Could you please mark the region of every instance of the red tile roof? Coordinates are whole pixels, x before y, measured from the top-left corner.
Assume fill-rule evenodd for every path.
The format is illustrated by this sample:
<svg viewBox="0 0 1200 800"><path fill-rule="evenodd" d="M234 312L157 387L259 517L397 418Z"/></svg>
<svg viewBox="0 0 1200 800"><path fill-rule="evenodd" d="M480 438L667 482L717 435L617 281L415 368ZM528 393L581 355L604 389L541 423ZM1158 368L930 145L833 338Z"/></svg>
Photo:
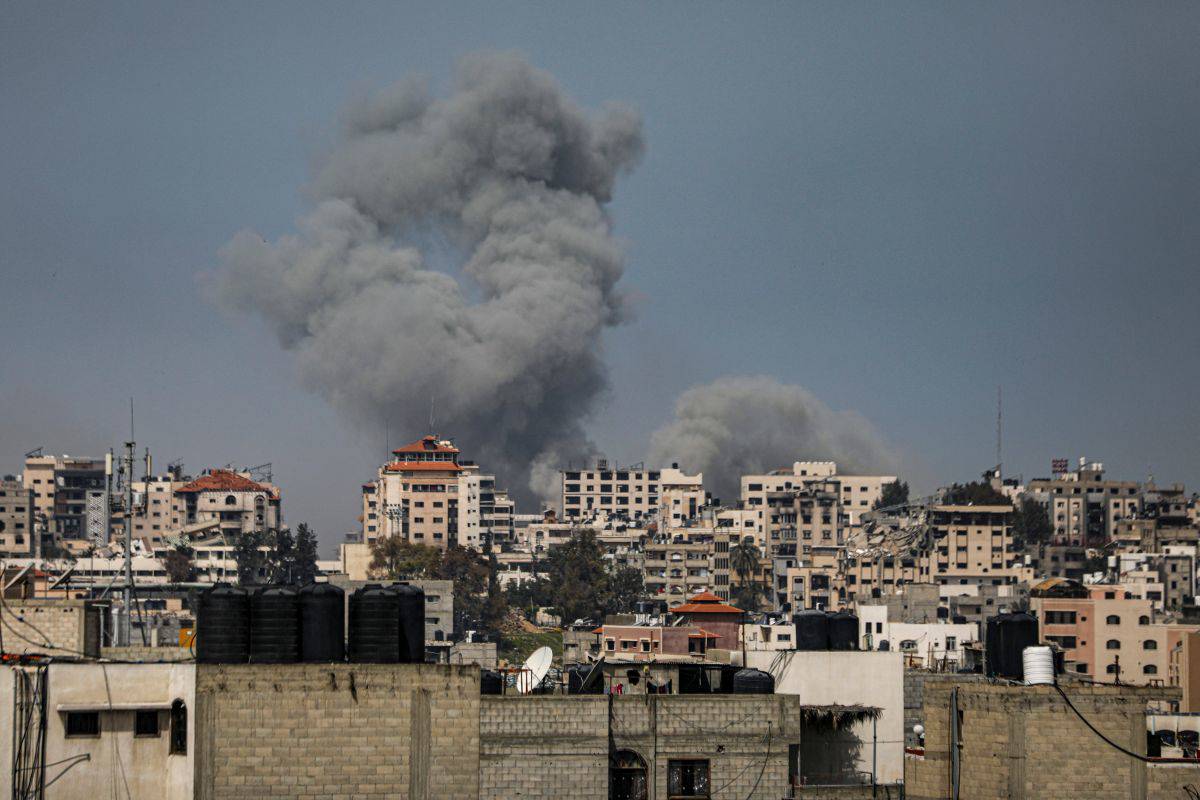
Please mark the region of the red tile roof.
<svg viewBox="0 0 1200 800"><path fill-rule="evenodd" d="M462 471L462 467L452 462L393 462L385 465L385 470L389 472L416 471L426 471L455 472Z"/></svg>
<svg viewBox="0 0 1200 800"><path fill-rule="evenodd" d="M176 493L185 493L211 491L238 492L264 492L273 493L270 488L229 470L213 470L209 474L204 475L176 490Z"/></svg>
<svg viewBox="0 0 1200 800"><path fill-rule="evenodd" d="M710 592L702 592L690 598L688 602L669 610L673 613L678 614L741 614L742 610L724 603L719 597Z"/></svg>
<svg viewBox="0 0 1200 800"><path fill-rule="evenodd" d="M408 444L391 451L396 454L419 452L436 452L459 453L459 450L451 445L445 445L441 444L436 436L428 435L421 439Z"/></svg>

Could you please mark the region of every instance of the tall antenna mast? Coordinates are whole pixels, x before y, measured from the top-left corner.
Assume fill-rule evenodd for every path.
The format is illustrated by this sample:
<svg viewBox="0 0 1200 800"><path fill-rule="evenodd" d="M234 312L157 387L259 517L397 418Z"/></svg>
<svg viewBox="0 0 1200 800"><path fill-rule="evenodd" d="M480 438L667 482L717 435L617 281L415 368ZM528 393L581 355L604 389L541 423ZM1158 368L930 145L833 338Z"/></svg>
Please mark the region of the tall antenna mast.
<svg viewBox="0 0 1200 800"><path fill-rule="evenodd" d="M435 416L434 411L435 408L434 403L434 396L431 392L430 404L429 423L429 433L432 434L434 433Z"/></svg>
<svg viewBox="0 0 1200 800"><path fill-rule="evenodd" d="M132 560L133 486L134 463L136 444L134 438L134 413L133 398L130 397L130 440L125 443L124 475L126 500L125 505L124 534L124 571L125 575L121 624L122 636L120 643L126 645L130 644L131 624L131 612L133 581Z"/></svg>
<svg viewBox="0 0 1200 800"><path fill-rule="evenodd" d="M997 478L1001 477L1002 455L1002 385L997 385L997 412L996 435L996 462Z"/></svg>

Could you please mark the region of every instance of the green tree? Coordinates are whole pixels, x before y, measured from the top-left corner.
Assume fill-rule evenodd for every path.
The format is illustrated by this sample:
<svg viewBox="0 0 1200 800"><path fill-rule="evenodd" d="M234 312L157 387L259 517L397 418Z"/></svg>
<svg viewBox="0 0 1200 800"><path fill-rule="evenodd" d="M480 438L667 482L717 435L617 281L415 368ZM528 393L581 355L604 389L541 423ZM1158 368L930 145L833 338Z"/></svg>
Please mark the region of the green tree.
<svg viewBox="0 0 1200 800"><path fill-rule="evenodd" d="M954 484L944 491L944 503L954 505L963 505L967 504L982 505L1009 505L1011 501L987 482L981 481L977 481L964 484Z"/></svg>
<svg viewBox="0 0 1200 800"><path fill-rule="evenodd" d="M441 554L436 548L410 543L394 536L378 538L371 546L372 560L368 568L371 576L378 579L391 580L404 580L434 577L441 559Z"/></svg>
<svg viewBox="0 0 1200 800"><path fill-rule="evenodd" d="M454 610L456 630L487 630L484 619L484 601L487 593L488 567L478 553L455 544L443 553L432 577L453 581Z"/></svg>
<svg viewBox="0 0 1200 800"><path fill-rule="evenodd" d="M1020 548L1044 544L1050 540L1053 530L1046 506L1034 499L1024 499L1015 509L1013 514L1012 531L1016 546Z"/></svg>
<svg viewBox="0 0 1200 800"><path fill-rule="evenodd" d="M751 538L746 538L733 547L730 552L730 564L742 583L748 582L759 573L760 550Z"/></svg>
<svg viewBox="0 0 1200 800"><path fill-rule="evenodd" d="M292 584L294 580L294 572L296 548L295 539L290 530L286 528L267 532L266 543L268 548L267 559L267 572L268 582L276 584Z"/></svg>
<svg viewBox="0 0 1200 800"><path fill-rule="evenodd" d="M606 613L615 613L630 612L636 609L638 603L646 599L645 585L641 571L635 567L623 566L609 572L608 591L604 608Z"/></svg>
<svg viewBox="0 0 1200 800"><path fill-rule="evenodd" d="M882 488L881 497L875 504L874 508L884 508L903 505L908 503L909 499L909 486L906 482L896 481L886 484Z"/></svg>
<svg viewBox="0 0 1200 800"><path fill-rule="evenodd" d="M173 583L191 582L195 580L194 557L194 549L186 543L178 543L161 559L169 581Z"/></svg>
<svg viewBox="0 0 1200 800"><path fill-rule="evenodd" d="M730 594L735 606L745 611L752 612L760 609L762 601L767 596L767 587L760 581L742 582L731 588Z"/></svg>
<svg viewBox="0 0 1200 800"><path fill-rule="evenodd" d="M318 540L316 535L306 523L300 523L297 528L295 543L293 574L295 583L302 586L314 582L317 574Z"/></svg>
<svg viewBox="0 0 1200 800"><path fill-rule="evenodd" d="M264 549L267 543L267 534L262 531L244 531L238 536L234 549L234 557L236 564L238 584L242 586L252 586L258 584L267 569L268 563L267 553Z"/></svg>

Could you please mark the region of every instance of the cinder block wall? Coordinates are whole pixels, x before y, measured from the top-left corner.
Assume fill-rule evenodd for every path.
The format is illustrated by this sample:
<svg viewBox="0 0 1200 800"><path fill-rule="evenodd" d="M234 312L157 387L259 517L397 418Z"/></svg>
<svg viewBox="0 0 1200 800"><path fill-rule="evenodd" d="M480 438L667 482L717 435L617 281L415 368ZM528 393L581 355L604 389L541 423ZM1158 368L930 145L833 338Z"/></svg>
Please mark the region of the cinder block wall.
<svg viewBox="0 0 1200 800"><path fill-rule="evenodd" d="M41 653L77 658L83 655L94 658L100 656L99 609L87 601L70 599L5 600L2 612L6 625L4 632L5 651L12 653Z"/></svg>
<svg viewBox="0 0 1200 800"><path fill-rule="evenodd" d="M998 797L1097 800L1153 800L1182 797L1182 787L1190 782L1200 786L1200 767L1147 764L1122 753L1100 739L1071 711L1053 687L1032 687L977 683L959 687L958 706L962 716L960 800L979 800ZM1110 739L1138 755L1146 752L1145 706L1149 700L1164 698L1165 690L1129 687L1072 685L1064 688L1079 711ZM926 741L925 759L907 761L905 796L917 800L949 798L951 682L929 682L924 685Z"/></svg>
<svg viewBox="0 0 1200 800"><path fill-rule="evenodd" d="M472 800L479 796L479 742L480 716L479 669L473 666L412 664L396 665L372 664L211 665L197 665L197 715L196 796L202 800L233 798L408 798L415 800L450 798Z"/></svg>
<svg viewBox="0 0 1200 800"><path fill-rule="evenodd" d="M786 695L750 695L520 696L484 696L480 724L480 798L570 798L603 800L608 797L609 736L614 749L635 751L646 763L651 800L667 797L668 766L671 759L709 759L713 797L779 798L787 795L789 746L800 742L799 697Z"/></svg>

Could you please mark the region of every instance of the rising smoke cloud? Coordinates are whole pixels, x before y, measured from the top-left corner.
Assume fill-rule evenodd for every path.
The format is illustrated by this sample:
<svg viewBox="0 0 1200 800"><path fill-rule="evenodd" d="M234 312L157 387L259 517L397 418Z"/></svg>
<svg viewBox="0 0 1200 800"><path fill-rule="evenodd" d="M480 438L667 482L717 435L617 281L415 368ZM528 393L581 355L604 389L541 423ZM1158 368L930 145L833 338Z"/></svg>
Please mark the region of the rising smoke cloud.
<svg viewBox="0 0 1200 800"><path fill-rule="evenodd" d="M411 433L424 430L433 403L438 430L458 436L468 450L521 497L552 494L554 471L568 459L583 459L595 451L581 424L608 383L600 335L625 317L628 305L618 286L625 260L605 210L618 176L636 165L643 148L639 116L627 107L612 105L595 114L579 108L549 76L512 54L470 56L460 63L452 92L437 98L422 81L408 80L355 104L346 112L343 133L314 179L315 208L298 222L298 231L270 243L252 231L240 232L222 249L217 291L224 304L262 317L276 332L283 346L295 352L304 382L370 433L388 424ZM454 254L452 270L430 267L447 252Z"/></svg>
<svg viewBox="0 0 1200 800"><path fill-rule="evenodd" d="M685 391L676 402L674 419L652 435L649 462L657 465L676 462L689 471L703 471L706 486L726 503L738 497L740 476L788 467L796 460L836 460L841 472L894 469L898 460L869 422L853 411L834 411L802 387L782 383L769 376L729 376Z"/></svg>

